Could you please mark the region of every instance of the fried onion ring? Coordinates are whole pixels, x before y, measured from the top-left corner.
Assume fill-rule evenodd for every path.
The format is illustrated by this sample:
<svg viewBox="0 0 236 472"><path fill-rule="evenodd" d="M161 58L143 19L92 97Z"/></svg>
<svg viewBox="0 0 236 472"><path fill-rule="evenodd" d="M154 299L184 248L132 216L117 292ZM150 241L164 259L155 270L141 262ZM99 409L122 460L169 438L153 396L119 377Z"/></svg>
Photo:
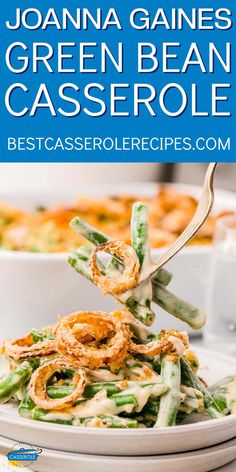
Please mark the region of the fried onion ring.
<svg viewBox="0 0 236 472"><path fill-rule="evenodd" d="M29 392L32 399L37 406L46 410L57 409L55 410L63 409L72 405L82 396L86 382L86 376L84 370L80 368L76 369L73 379L73 386L76 388L73 392L65 397L58 399L54 399L50 398L47 394L47 384L49 379L57 372L59 372L64 369L75 368L65 360L60 359L56 359L45 364L38 368L33 374L30 381L29 388Z"/></svg>
<svg viewBox="0 0 236 472"><path fill-rule="evenodd" d="M130 334L129 327L117 320L112 318L109 314L100 311L94 312L88 312L77 312L69 315L59 321L55 331L55 340L57 349L63 356L67 358L75 365L93 368L114 364L119 365L124 359L126 355L130 338ZM85 331L84 325L88 325L89 329L90 337L85 345L84 339ZM103 340L105 344L99 345L100 340Z"/></svg>
<svg viewBox="0 0 236 472"><path fill-rule="evenodd" d="M102 289L104 294L118 294L133 288L137 283L139 276L140 263L136 253L132 247L118 240L112 240L103 244L97 245L92 252L90 258L90 268L92 277L95 284ZM103 275L97 263L97 253L103 251L116 256L122 263L124 267L124 271L118 274L118 278L111 278L106 275Z"/></svg>
<svg viewBox="0 0 236 472"><path fill-rule="evenodd" d="M10 357L16 360L23 359L30 357L40 356L44 356L52 354L56 352L55 340L50 340L40 341L34 344L32 333L28 333L25 337L14 340L13 341L9 339L5 341L5 353ZM53 327L47 327L42 331L49 332L49 331L53 332Z"/></svg>
<svg viewBox="0 0 236 472"><path fill-rule="evenodd" d="M181 350L185 351L189 346L187 333L183 332L180 332L176 330L167 330L169 331L162 330L160 334L161 335L160 339L155 340L150 342L146 344L136 344L132 339L130 340L129 351L134 354L141 354L149 356L155 356L159 354L175 354L182 355Z"/></svg>

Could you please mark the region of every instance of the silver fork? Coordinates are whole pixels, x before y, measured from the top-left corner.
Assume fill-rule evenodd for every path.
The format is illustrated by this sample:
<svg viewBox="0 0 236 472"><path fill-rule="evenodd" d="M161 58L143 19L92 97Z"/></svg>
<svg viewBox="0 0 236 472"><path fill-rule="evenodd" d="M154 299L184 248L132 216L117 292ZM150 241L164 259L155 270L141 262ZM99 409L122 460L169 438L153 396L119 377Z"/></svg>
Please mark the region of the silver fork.
<svg viewBox="0 0 236 472"><path fill-rule="evenodd" d="M212 208L214 201L214 188L213 186L215 170L216 170L217 163L210 163L207 169L203 185L201 196L197 207L192 219L188 225L182 233L168 249L168 250L157 259L152 266L149 274L145 273L144 276L145 278L139 282L138 286L146 282L155 275L157 271L179 252L194 236L206 220Z"/></svg>

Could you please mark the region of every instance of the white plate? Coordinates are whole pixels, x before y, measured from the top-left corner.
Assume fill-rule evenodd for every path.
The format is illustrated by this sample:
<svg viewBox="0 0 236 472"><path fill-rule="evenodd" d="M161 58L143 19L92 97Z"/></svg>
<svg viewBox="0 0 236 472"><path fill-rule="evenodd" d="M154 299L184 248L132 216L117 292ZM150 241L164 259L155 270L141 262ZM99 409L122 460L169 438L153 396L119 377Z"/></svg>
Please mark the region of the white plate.
<svg viewBox="0 0 236 472"><path fill-rule="evenodd" d="M10 336L18 337L33 327L38 328L52 323L58 313L63 315L78 310L96 310L111 311L117 307L112 297L104 297L99 289L75 272L67 262L65 254L47 254L0 251L0 290L1 310L4 315L1 325L1 338ZM192 303L204 307L207 283L210 253L210 246L193 246L183 250L167 266L174 274L173 280L170 285L171 290ZM159 186L151 183L131 183L127 184L123 183L108 185L80 186L79 193L98 196L116 194L144 195L153 196ZM75 196L69 193L65 195L46 194L42 195L5 195L1 193L0 200L28 209L31 209L38 205L52 205L60 203L70 203ZM236 197L235 193L216 190L214 211L218 212L227 209L236 211ZM154 306L157 316L157 322L154 326L154 330L173 328L185 329L186 325L165 313L161 308ZM172 186L182 192L188 193L198 197L200 193L200 187L179 184ZM160 250L155 249L152 257L156 259L160 254Z"/></svg>
<svg viewBox="0 0 236 472"><path fill-rule="evenodd" d="M236 438L213 447L207 448L201 450L184 453L157 456L127 457L118 457L87 455L83 454L67 453L55 450L44 449L38 459L30 468L36 472L54 472L57 470L67 470L70 472L111 472L112 469L115 472L125 470L125 472L152 472L156 471L167 472L206 472L217 469L218 472L225 471L221 467L233 461L236 457ZM16 443L0 436L0 452L6 455Z"/></svg>
<svg viewBox="0 0 236 472"><path fill-rule="evenodd" d="M15 405L10 403L2 406L0 410L0 430L7 438L27 443L32 443L40 447L78 453L118 456L132 456L155 455L191 451L219 444L236 436L236 415L229 416L218 420L209 420L199 423L182 425L171 428L149 429L132 429L128 430L116 429L106 429L84 428L38 422L20 417ZM199 347L197 350L202 368L200 374L210 384L229 374L236 373L236 359L215 353Z"/></svg>

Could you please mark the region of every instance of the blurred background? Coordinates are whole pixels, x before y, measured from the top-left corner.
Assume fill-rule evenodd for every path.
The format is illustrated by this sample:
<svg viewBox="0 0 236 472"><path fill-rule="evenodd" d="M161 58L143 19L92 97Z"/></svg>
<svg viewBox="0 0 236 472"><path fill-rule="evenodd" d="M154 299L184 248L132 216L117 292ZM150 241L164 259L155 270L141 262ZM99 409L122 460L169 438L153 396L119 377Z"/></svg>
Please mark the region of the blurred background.
<svg viewBox="0 0 236 472"><path fill-rule="evenodd" d="M145 181L158 182L162 181L195 184L202 184L207 165L199 163L177 164L142 163L138 164L121 163L117 164L110 163L106 164L97 163L75 164L46 163L38 164L24 163L17 164L13 163L11 164L0 164L0 188L2 193L15 192L29 192L36 191L46 192L53 191L65 193L68 189L72 193L79 193L79 188L80 184L91 183L125 182ZM236 166L233 164L219 165L217 172L216 182L217 186L226 190L236 190Z"/></svg>
<svg viewBox="0 0 236 472"><path fill-rule="evenodd" d="M0 190L2 202L11 203L18 208L35 209L38 205L44 207L60 203L70 204L74 197L82 195L100 197L119 194L145 196L155 195L158 182L168 182L180 184L178 190L198 198L208 164L195 163L181 164L140 163L142 164L82 163L0 164ZM34 327L50 324L58 313L64 314L81 309L112 311L116 306L112 297L105 297L91 284L74 272L66 261L66 254L51 254L32 252L18 252L2 251L0 255L0 307L5 315L1 336L9 336L9 327L13 335L19 336L22 332ZM236 346L236 314L234 302L234 285L236 270L236 223L228 224L218 245L199 243L182 251L166 266L174 275L170 290L196 305L207 309L209 315L206 330L209 334L209 342L217 346L224 333L225 345L232 339L231 345ZM217 190L215 194L214 214L226 211L236 212L236 164L220 164L217 169L215 182ZM158 306L155 328L171 328L186 329L186 325L166 313ZM179 209L186 217L186 208L180 197L175 197L179 202ZM153 245L153 259L157 258L163 249ZM198 184L199 188L190 187ZM185 188L183 184L191 185Z"/></svg>

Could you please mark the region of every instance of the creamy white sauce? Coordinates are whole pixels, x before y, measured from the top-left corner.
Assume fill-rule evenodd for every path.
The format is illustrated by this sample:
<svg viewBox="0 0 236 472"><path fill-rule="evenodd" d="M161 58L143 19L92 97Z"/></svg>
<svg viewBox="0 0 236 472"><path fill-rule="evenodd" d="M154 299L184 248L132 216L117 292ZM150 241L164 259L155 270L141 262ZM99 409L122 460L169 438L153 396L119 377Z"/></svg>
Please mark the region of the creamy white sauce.
<svg viewBox="0 0 236 472"><path fill-rule="evenodd" d="M105 390L97 393L92 399L88 400L77 406L71 408L71 412L75 417L84 418L105 415L103 414L111 415L115 415L125 411L130 414L133 409L133 405L129 404L122 406L118 407L113 399L108 398Z"/></svg>
<svg viewBox="0 0 236 472"><path fill-rule="evenodd" d="M134 358L130 358L126 363L127 366L125 374L125 378L126 378L132 381L143 380L151 381L152 382L161 383L162 380L160 375L155 372L152 368L151 364L147 362L142 362Z"/></svg>
<svg viewBox="0 0 236 472"><path fill-rule="evenodd" d="M93 418L89 421L86 423L87 428L88 427L94 427L101 428L105 428L106 426L102 421L100 418L96 417Z"/></svg>
<svg viewBox="0 0 236 472"><path fill-rule="evenodd" d="M115 400L107 397L107 392L104 390L97 393L93 398L82 403L74 407L69 408L67 411L79 418L94 417L104 415L117 415L122 412L130 413L133 411L140 412L143 408L151 395L159 396L167 391L168 387L167 385L158 383L144 387L143 387L137 382L128 382L128 388L125 388L119 395L127 395L134 394L137 402L136 406L129 404L117 406Z"/></svg>
<svg viewBox="0 0 236 472"><path fill-rule="evenodd" d="M130 324L131 329L134 334L140 341L145 342L149 336L154 334L147 329L132 315L131 316L133 317L133 320Z"/></svg>
<svg viewBox="0 0 236 472"><path fill-rule="evenodd" d="M52 410L44 415L43 418L45 418L46 421L53 422L60 420L64 421L68 421L72 420L72 416L69 410L70 409L66 409L62 411L54 410Z"/></svg>
<svg viewBox="0 0 236 472"><path fill-rule="evenodd" d="M110 371L106 369L100 369L94 370L86 369L86 373L89 379L91 379L93 381L99 381L106 382L115 381L124 380L125 376L124 375L124 370L122 369L121 368L118 374L113 373Z"/></svg>
<svg viewBox="0 0 236 472"><path fill-rule="evenodd" d="M133 411L140 412L144 407L151 395L159 396L166 392L168 388L167 384L155 383L143 387L140 382L128 382L128 387L123 390L119 395L135 395L137 403L136 405L128 404L117 406L115 399L109 398L107 396L107 392L103 390L99 392L91 399L87 400L76 406L68 408L63 411L52 410L44 415L44 419L48 421L56 421L60 420L69 421L73 418L76 418L74 424L81 424L77 421L81 418L94 418L103 415L117 415L122 412L130 413Z"/></svg>
<svg viewBox="0 0 236 472"><path fill-rule="evenodd" d="M204 404L203 395L200 391L192 387L184 386L186 385L181 385L180 389L182 394L184 397L182 400L183 406L182 410L189 414L194 410L200 410L200 411L204 408Z"/></svg>
<svg viewBox="0 0 236 472"><path fill-rule="evenodd" d="M15 396L18 401L22 401L22 398L23 400L25 394L25 390L23 386L22 388L18 390L15 394Z"/></svg>
<svg viewBox="0 0 236 472"><path fill-rule="evenodd" d="M132 298L140 303L140 305L145 305L147 299L148 300L152 300L152 286L151 281L147 281L149 282L144 283L139 286L135 286L135 287L125 292L118 295L117 298L121 303L126 304L128 300L128 299Z"/></svg>
<svg viewBox="0 0 236 472"><path fill-rule="evenodd" d="M146 279L155 269L155 266L151 258L150 253L148 253L145 257L143 262L139 277L139 282Z"/></svg>

